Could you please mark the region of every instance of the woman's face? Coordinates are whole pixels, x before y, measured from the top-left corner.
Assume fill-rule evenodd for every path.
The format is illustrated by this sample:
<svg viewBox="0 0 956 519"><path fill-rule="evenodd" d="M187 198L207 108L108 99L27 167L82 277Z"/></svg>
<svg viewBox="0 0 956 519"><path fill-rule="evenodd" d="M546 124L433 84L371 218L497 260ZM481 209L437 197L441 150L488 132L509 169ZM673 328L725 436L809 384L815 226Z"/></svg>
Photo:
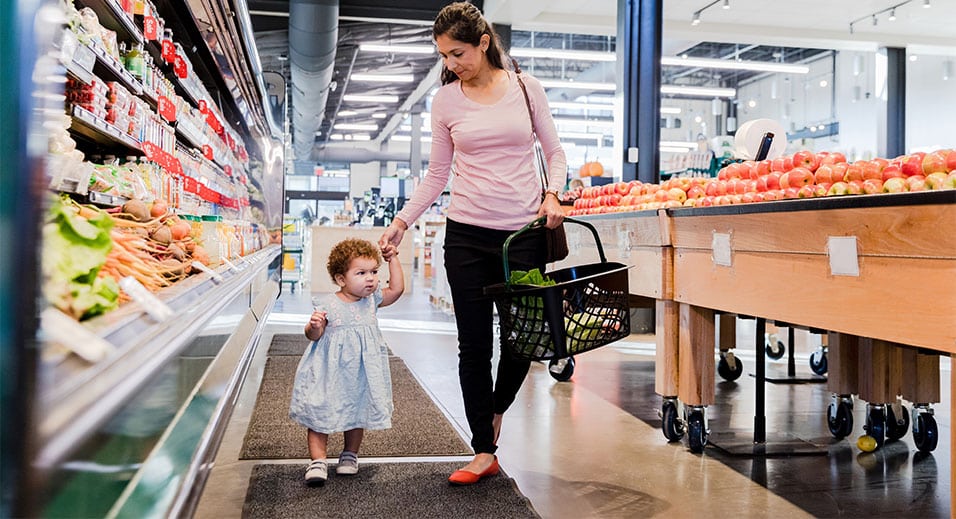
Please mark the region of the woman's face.
<svg viewBox="0 0 956 519"><path fill-rule="evenodd" d="M468 81L474 79L485 65L486 59L485 53L491 40L487 34L482 35L478 46L456 40L445 34L436 37L435 41L438 52L441 56L446 67L458 76L461 81Z"/></svg>

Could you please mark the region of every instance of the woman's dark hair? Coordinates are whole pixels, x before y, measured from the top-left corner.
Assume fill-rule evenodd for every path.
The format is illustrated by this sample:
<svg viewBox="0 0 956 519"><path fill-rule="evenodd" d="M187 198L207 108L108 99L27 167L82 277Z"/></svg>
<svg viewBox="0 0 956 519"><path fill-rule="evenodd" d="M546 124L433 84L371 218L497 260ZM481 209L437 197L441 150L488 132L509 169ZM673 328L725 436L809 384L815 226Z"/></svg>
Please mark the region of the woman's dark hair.
<svg viewBox="0 0 956 519"><path fill-rule="evenodd" d="M504 69L500 40L492 25L484 18L480 10L475 6L467 2L455 2L444 7L437 16L433 25L433 39L445 34L455 40L476 46L480 45L481 36L487 33L490 37L490 42L486 55L493 68ZM458 77L443 65L441 76L442 85L452 82Z"/></svg>

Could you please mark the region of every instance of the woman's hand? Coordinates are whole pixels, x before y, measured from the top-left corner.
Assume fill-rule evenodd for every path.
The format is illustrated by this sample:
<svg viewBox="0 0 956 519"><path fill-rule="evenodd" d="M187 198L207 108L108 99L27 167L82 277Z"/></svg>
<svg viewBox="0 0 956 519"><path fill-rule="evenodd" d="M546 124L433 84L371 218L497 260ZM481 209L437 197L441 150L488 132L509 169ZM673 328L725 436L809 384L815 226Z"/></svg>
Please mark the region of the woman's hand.
<svg viewBox="0 0 956 519"><path fill-rule="evenodd" d="M386 229L381 236L378 243L383 253L390 250L397 250L403 239L404 234L408 227L406 223L399 218L395 218L390 225Z"/></svg>
<svg viewBox="0 0 956 519"><path fill-rule="evenodd" d="M558 227L563 221L565 214L556 195L552 192L547 192L542 202L536 217L546 216L547 220L545 226L551 229Z"/></svg>

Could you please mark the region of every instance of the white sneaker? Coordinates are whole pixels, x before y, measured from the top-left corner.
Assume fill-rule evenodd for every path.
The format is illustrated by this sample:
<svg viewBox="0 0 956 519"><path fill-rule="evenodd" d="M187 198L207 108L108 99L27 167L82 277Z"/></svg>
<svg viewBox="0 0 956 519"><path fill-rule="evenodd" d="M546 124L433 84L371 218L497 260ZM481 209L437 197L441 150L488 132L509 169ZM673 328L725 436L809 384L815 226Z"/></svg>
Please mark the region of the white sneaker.
<svg viewBox="0 0 956 519"><path fill-rule="evenodd" d="M324 484L328 476L328 470L326 462L321 460L313 460L308 466L305 476L306 483L310 486L320 486Z"/></svg>
<svg viewBox="0 0 956 519"><path fill-rule="evenodd" d="M341 475L355 475L358 471L358 463L357 454L349 451L343 451L340 455L336 469L336 474Z"/></svg>

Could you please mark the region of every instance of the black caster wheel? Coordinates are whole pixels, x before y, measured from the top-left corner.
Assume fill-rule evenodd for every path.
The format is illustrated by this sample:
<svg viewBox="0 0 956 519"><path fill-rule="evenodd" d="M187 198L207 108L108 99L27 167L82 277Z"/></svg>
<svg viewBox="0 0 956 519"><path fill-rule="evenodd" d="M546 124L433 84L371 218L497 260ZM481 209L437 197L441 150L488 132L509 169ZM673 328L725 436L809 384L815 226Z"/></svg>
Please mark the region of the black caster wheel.
<svg viewBox="0 0 956 519"><path fill-rule="evenodd" d="M743 371L743 366L741 360L729 352L726 354L722 354L718 362L717 369L719 376L728 381L735 381L740 377ZM733 367L730 366L732 359Z"/></svg>
<svg viewBox="0 0 956 519"><path fill-rule="evenodd" d="M563 382L567 381L571 379L574 371L575 362L573 357L570 357L562 359L551 359L549 362L549 367L548 372L555 380Z"/></svg>
<svg viewBox="0 0 956 519"><path fill-rule="evenodd" d="M881 448L884 443L885 439L886 417L884 407L871 407L868 411L864 428L867 432L867 434L875 439L877 449Z"/></svg>
<svg viewBox="0 0 956 519"><path fill-rule="evenodd" d="M889 440L898 440L904 436L909 428L910 424L909 412L905 406L902 406L902 412L901 416L897 417L892 406L887 406L886 419L886 435Z"/></svg>
<svg viewBox="0 0 956 519"><path fill-rule="evenodd" d="M766 345L765 349L767 357L774 360L777 360L782 358L786 352L786 346L783 342L778 340L775 346L769 343Z"/></svg>
<svg viewBox="0 0 956 519"><path fill-rule="evenodd" d="M832 435L837 439L843 439L851 434L853 426L852 407L846 402L842 401L837 404L831 403L828 408L827 421L828 428ZM836 406L835 414L832 412L835 404Z"/></svg>
<svg viewBox="0 0 956 519"><path fill-rule="evenodd" d="M812 353L809 359L810 369L816 374L821 376L826 374L828 370L827 355L823 349L818 349Z"/></svg>
<svg viewBox="0 0 956 519"><path fill-rule="evenodd" d="M665 438L670 442L676 442L681 440L684 435L684 428L679 419L677 406L673 401L667 400L662 404L662 428Z"/></svg>
<svg viewBox="0 0 956 519"><path fill-rule="evenodd" d="M687 431L690 451L693 453L702 453L707 443L707 433L705 427L703 412L698 410L691 413L687 420Z"/></svg>
<svg viewBox="0 0 956 519"><path fill-rule="evenodd" d="M916 418L913 429L913 436L917 447L920 452L932 452L937 446L939 433L937 424L933 415L929 413L919 413Z"/></svg>

